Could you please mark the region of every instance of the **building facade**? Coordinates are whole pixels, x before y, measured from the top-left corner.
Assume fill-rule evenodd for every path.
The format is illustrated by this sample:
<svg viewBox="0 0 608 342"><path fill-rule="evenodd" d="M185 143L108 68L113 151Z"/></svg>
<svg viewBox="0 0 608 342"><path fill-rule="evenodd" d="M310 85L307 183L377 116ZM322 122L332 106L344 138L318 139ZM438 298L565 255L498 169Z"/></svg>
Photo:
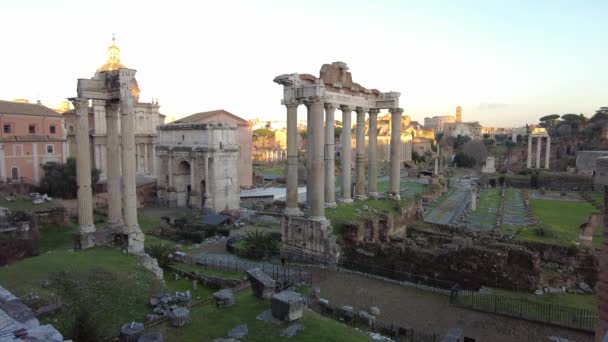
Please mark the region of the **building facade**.
<svg viewBox="0 0 608 342"><path fill-rule="evenodd" d="M38 185L43 175L43 165L49 162L64 163L70 153L66 138L65 119L57 112L40 104L32 104L25 102L0 101L0 182L25 183Z"/></svg>
<svg viewBox="0 0 608 342"><path fill-rule="evenodd" d="M253 141L252 143L252 123L225 110L221 109L212 111L196 113L175 121L174 124L187 123L193 124L198 123L210 123L214 122L221 123L232 124L237 126L236 134L239 147L238 170L238 184L244 188L250 188L252 185L253 174L252 163Z"/></svg>

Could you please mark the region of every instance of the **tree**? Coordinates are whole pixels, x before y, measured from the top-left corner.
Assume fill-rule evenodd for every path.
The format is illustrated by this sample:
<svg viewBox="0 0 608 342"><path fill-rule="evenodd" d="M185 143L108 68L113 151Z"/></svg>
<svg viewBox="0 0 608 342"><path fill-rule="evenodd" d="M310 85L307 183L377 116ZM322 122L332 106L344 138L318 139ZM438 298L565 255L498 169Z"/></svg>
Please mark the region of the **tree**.
<svg viewBox="0 0 608 342"><path fill-rule="evenodd" d="M466 136L458 135L455 140L454 143L454 150L460 149L458 148L462 146L465 144L465 143L470 141L472 139L468 136Z"/></svg>
<svg viewBox="0 0 608 342"><path fill-rule="evenodd" d="M457 152L454 158L454 163L455 163L457 167L474 167L475 165L475 159L469 156L462 152Z"/></svg>
<svg viewBox="0 0 608 342"><path fill-rule="evenodd" d="M476 164L482 164L485 160L488 154L487 148L484 143L478 140L473 141L469 141L464 144L462 148L462 152L466 155L474 159Z"/></svg>
<svg viewBox="0 0 608 342"><path fill-rule="evenodd" d="M550 127L554 125L556 121L560 118L560 115L558 114L550 114L552 115L547 115L540 118L539 120L544 127Z"/></svg>
<svg viewBox="0 0 608 342"><path fill-rule="evenodd" d="M39 188L40 192L45 193L53 197L68 198L75 198L77 194L76 167L76 159L70 156L64 164L54 162L50 162L43 165L44 176L41 180ZM98 182L101 171L93 168L91 171L91 181L93 190L95 189L94 185Z"/></svg>
<svg viewBox="0 0 608 342"><path fill-rule="evenodd" d="M274 136L274 132L271 129L267 128L260 128L253 131L254 136L255 135L267 138L273 137Z"/></svg>

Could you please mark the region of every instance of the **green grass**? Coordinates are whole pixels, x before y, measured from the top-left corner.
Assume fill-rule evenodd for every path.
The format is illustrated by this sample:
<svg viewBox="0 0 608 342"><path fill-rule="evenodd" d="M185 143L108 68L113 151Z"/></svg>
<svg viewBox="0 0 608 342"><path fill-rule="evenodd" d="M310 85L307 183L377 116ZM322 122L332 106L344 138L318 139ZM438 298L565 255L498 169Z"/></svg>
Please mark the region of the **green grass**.
<svg viewBox="0 0 608 342"><path fill-rule="evenodd" d="M216 338L226 337L229 330L241 324L247 324L249 333L244 340L254 342L284 341L305 342L313 342L324 341L328 342L351 341L370 341L371 339L361 332L331 319L323 317L307 309L301 321L306 327L294 337L289 339L280 336L282 330L286 328L288 324L277 325L272 323L257 320L256 316L270 308L270 301L257 299L250 290L236 293L236 303L233 307L217 309L213 303L193 308L191 312L192 323L185 327L174 328L165 323L151 328L151 331L159 331L163 333L164 340L169 342L186 341L210 341Z"/></svg>
<svg viewBox="0 0 608 342"><path fill-rule="evenodd" d="M521 240L534 241L567 246L578 242L579 232L579 226L587 221L590 214L596 210L589 202L580 202L542 199L531 199L531 205L533 213L543 224L549 226L552 232L549 236L540 236L536 234L534 228L523 228L516 237L517 240Z"/></svg>
<svg viewBox="0 0 608 342"><path fill-rule="evenodd" d="M367 205L370 209L373 208L386 213L395 213L399 211L399 206L407 203L407 200L399 200L401 201L385 199L366 199L347 204L340 204L335 208L330 208L325 210L326 217L330 220L332 226L335 234L339 237L343 234L343 227L345 223L356 220L360 217L364 217L369 214L371 213L362 209L364 205ZM360 215L356 214L356 210L360 210Z"/></svg>
<svg viewBox="0 0 608 342"><path fill-rule="evenodd" d="M498 188L491 188L481 191L476 210L470 214L471 226L475 229L480 229L489 230L494 229L497 219L497 213L500 202L500 194Z"/></svg>
<svg viewBox="0 0 608 342"><path fill-rule="evenodd" d="M281 163L282 164L271 164L265 165L257 164L253 166L253 169L256 174L271 174L281 176L283 176L285 171L285 165Z"/></svg>
<svg viewBox="0 0 608 342"><path fill-rule="evenodd" d="M177 269L188 272L198 272L199 274L227 279L234 279L239 280L244 277L244 272L232 271L228 270L230 266L228 263L227 270L217 270L212 268L206 267L199 265L193 265L182 263L178 263L171 265Z"/></svg>
<svg viewBox="0 0 608 342"><path fill-rule="evenodd" d="M61 206L61 204L54 200L49 202L45 202L41 204L32 204L31 200L24 199L22 195L17 195L15 200L11 202L6 201L5 198L8 195L4 193L0 193L0 207L5 207L13 211L35 212L38 211L45 210L56 207Z"/></svg>
<svg viewBox="0 0 608 342"><path fill-rule="evenodd" d="M39 249L40 254L55 250L59 250L66 251L73 248L73 235L77 229L77 225L72 222L62 225L53 225L42 228L40 232Z"/></svg>
<svg viewBox="0 0 608 342"><path fill-rule="evenodd" d="M170 292L173 292L177 291L181 292L190 291L192 296L193 300L203 300L211 296L215 291L209 288L203 286L199 283L195 291L192 287L192 281L187 278L181 277L176 281L172 272L165 270L164 273L164 277L166 289Z"/></svg>
<svg viewBox="0 0 608 342"><path fill-rule="evenodd" d="M132 320L142 320L149 311L147 304L150 295L158 291L160 284L153 275L142 267L136 258L127 255L115 248L96 247L85 251L71 252L64 250L55 250L36 257L29 258L4 268L0 268L0 284L19 297L35 294L44 301L59 295L65 306L59 313L42 318L42 323L51 323L65 336L69 337L80 304L86 305L97 322L103 336L115 335L120 325Z"/></svg>

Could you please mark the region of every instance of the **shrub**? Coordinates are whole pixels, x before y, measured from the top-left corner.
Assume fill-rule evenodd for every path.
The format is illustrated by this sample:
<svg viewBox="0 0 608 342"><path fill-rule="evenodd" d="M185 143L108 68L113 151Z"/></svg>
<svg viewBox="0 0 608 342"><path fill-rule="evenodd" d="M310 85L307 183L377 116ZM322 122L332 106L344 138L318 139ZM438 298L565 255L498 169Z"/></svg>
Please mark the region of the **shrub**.
<svg viewBox="0 0 608 342"><path fill-rule="evenodd" d="M43 165L44 177L41 179L39 188L40 192L45 193L53 197L70 198L75 198L77 194L76 169L76 159L71 157L67 159L66 163L62 163L50 162ZM95 189L94 185L98 182L101 171L97 169L91 168L91 184L93 184L93 190Z"/></svg>
<svg viewBox="0 0 608 342"><path fill-rule="evenodd" d="M462 152L459 152L455 155L454 160L456 166L461 167L474 167L475 165L475 159L467 155Z"/></svg>
<svg viewBox="0 0 608 342"><path fill-rule="evenodd" d="M553 229L549 226L545 224L542 224L534 228L534 234L541 237L550 238L555 236Z"/></svg>
<svg viewBox="0 0 608 342"><path fill-rule="evenodd" d="M274 236L267 233L261 232L256 230L255 232L249 232L245 238L242 241L243 252L244 256L256 259L260 259L269 256L278 251L279 247L279 242Z"/></svg>
<svg viewBox="0 0 608 342"><path fill-rule="evenodd" d="M174 252L174 248L172 246L163 244L157 244L146 247L145 250L147 254L156 259L160 267L165 268L172 264L172 260L169 255Z"/></svg>
<svg viewBox="0 0 608 342"><path fill-rule="evenodd" d="M102 340L95 320L92 314L90 309L85 305L81 303L74 324L72 332L72 339L79 342L96 342Z"/></svg>

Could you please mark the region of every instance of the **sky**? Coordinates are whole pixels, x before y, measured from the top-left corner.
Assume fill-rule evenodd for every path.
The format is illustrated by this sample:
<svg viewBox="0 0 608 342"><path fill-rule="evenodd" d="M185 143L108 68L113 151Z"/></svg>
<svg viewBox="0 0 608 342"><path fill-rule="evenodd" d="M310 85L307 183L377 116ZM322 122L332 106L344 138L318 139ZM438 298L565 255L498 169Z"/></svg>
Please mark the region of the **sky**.
<svg viewBox="0 0 608 342"><path fill-rule="evenodd" d="M284 120L286 110L281 104L282 88L271 80L277 75L296 72L317 75L322 64L340 60L347 63L355 81L368 88L400 92L405 113L422 122L426 116L454 114L456 105L462 106L464 121L479 121L486 126L522 126L548 114L581 113L592 115L597 108L608 105L608 43L607 0L542 0L418 1L396 0L345 1L319 0L296 1L286 0L159 1L113 0L96 1L78 0L0 0L1 64L0 99L25 98L55 107L65 98L75 96L77 78L91 78L96 69L104 63L113 32L121 49L121 63L136 70L141 102L158 97L162 112L171 120L202 111L224 109L247 119Z"/></svg>

